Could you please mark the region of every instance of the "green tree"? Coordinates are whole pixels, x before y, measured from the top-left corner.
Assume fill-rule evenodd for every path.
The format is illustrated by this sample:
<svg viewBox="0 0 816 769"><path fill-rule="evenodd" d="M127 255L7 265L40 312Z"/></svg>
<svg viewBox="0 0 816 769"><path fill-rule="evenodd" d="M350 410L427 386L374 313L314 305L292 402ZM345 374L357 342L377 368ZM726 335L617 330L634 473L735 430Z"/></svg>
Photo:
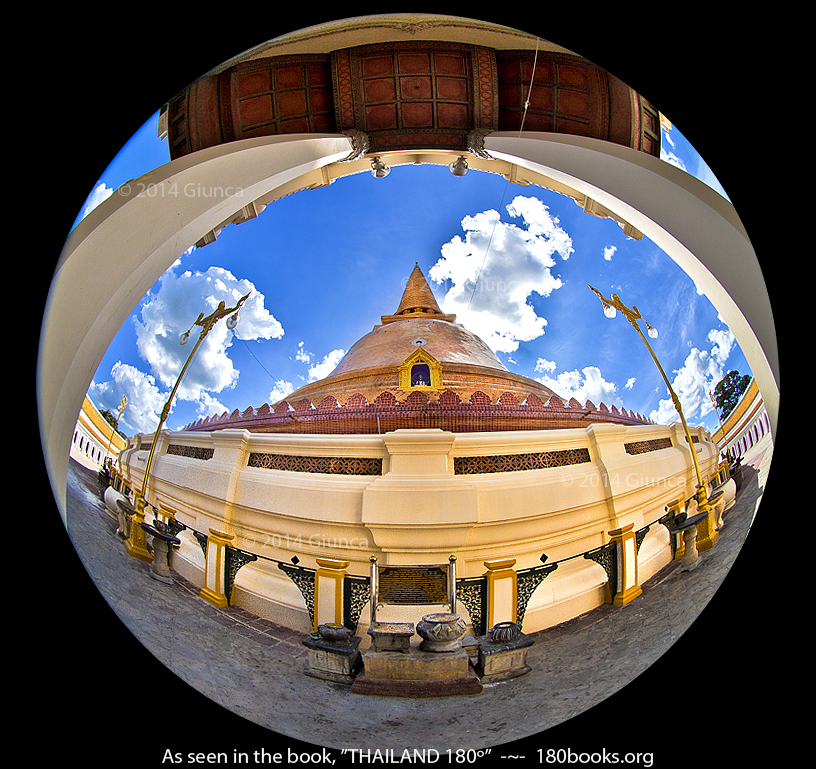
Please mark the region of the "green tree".
<svg viewBox="0 0 816 769"><path fill-rule="evenodd" d="M717 385L714 390L715 402L720 414L720 418L724 420L733 410L748 387L752 377L749 375L741 375L736 371L730 371Z"/></svg>
<svg viewBox="0 0 816 769"><path fill-rule="evenodd" d="M115 430L121 437L127 439L127 435L125 433L118 429L117 421L115 416L108 409L100 410L100 413L105 419Z"/></svg>

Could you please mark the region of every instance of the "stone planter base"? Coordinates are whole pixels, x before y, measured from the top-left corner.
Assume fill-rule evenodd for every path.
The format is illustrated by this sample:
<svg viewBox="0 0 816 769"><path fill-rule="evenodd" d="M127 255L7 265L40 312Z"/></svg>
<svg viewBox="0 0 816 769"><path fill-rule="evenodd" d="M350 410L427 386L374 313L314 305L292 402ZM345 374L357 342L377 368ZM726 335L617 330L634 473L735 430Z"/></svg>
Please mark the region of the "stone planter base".
<svg viewBox="0 0 816 769"><path fill-rule="evenodd" d="M360 667L360 658L358 647L361 640L360 636L354 636L346 643L336 643L311 636L302 642L309 651L309 663L305 673L312 677L344 684L352 684Z"/></svg>
<svg viewBox="0 0 816 769"><path fill-rule="evenodd" d="M511 641L495 643L486 638L479 643L478 662L478 667L481 672L481 683L486 684L511 679L528 673L531 669L526 662L528 650L535 643L532 639L522 633Z"/></svg>
<svg viewBox="0 0 816 769"><path fill-rule="evenodd" d="M469 669L468 674L465 678L433 680L413 680L375 679L359 674L350 688L352 693L363 695L373 695L410 698L429 698L480 694L484 688L474 670Z"/></svg>
<svg viewBox="0 0 816 769"><path fill-rule="evenodd" d="M469 656L463 649L444 654L428 653L413 647L407 652L373 652L369 650L362 652L364 671L357 676L351 688L352 693L405 697L431 697L476 694L482 691L481 682L470 665Z"/></svg>

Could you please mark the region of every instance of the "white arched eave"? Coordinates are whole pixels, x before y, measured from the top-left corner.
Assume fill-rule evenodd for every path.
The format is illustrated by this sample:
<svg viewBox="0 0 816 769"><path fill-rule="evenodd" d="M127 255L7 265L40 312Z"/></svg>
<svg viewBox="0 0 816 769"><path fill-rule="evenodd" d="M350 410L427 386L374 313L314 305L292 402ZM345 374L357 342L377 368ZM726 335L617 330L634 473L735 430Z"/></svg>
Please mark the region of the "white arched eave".
<svg viewBox="0 0 816 769"><path fill-rule="evenodd" d="M120 188L76 226L66 242L50 288L40 336L37 378L39 421L44 456L56 502L65 520L65 500L70 440L85 395L101 359L125 320L152 285L189 247L252 202L314 170L350 156L352 141L344 135L293 135L250 139L201 150L166 164Z"/></svg>
<svg viewBox="0 0 816 769"><path fill-rule="evenodd" d="M42 328L38 364L38 399L41 440L55 498L64 519L67 470L71 435L86 392L105 351L132 310L160 276L186 250L254 200L273 197L276 189L289 187L297 178L350 156L352 139L341 135L293 135L244 140L196 152L165 165L130 184L128 194L115 193L76 226L63 250L51 287ZM532 133L524 135L497 133L485 137L484 148L490 156L517 164L580 191L644 233L681 266L710 299L734 333L750 365L775 431L779 396L777 348L770 303L758 261L733 206L707 186L663 161L608 142L554 134Z"/></svg>
<svg viewBox="0 0 816 769"><path fill-rule="evenodd" d="M712 303L736 337L757 382L775 435L779 405L779 370L777 341L769 296L756 253L732 204L704 183L669 163L629 148L589 138L545 133L526 133L521 137L516 133L492 133L484 139L484 149L492 157L511 162L571 187L597 202L647 236L683 269Z"/></svg>

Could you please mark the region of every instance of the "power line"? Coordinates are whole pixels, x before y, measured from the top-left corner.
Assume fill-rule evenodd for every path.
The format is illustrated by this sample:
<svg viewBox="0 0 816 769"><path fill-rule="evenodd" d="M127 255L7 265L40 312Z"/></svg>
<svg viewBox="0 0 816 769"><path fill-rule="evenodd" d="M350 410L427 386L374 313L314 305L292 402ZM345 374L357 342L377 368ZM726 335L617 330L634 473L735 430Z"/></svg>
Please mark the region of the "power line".
<svg viewBox="0 0 816 769"><path fill-rule="evenodd" d="M268 376L272 379L273 383L277 383L278 380L270 373L260 361L251 349L245 340L241 339L242 342L250 354L256 361L261 368L266 372Z"/></svg>

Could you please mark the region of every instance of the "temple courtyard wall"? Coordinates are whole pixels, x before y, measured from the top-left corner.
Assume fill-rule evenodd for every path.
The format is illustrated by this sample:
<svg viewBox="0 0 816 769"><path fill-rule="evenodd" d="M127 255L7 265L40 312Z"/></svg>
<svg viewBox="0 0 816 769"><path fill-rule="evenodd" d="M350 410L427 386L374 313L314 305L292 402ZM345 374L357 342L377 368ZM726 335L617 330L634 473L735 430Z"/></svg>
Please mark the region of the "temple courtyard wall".
<svg viewBox="0 0 816 769"><path fill-rule="evenodd" d="M630 425L598 424L585 428L458 434L435 430L400 430L382 435L309 435L253 433L243 429L203 432L163 431L159 436L147 491L148 513L184 525L171 556L173 569L212 596L220 577L214 574L216 553L226 547L241 561L225 590L228 602L306 634L325 621L352 622L365 647L372 608L360 598L351 610L340 590L325 586L368 579L373 557L379 567L448 566L453 555L459 588L456 607L474 635L484 631L488 617L467 595L468 584L490 584L489 620L513 619L529 633L553 626L631 591L674 559L681 538L670 533L671 514L692 509L698 482L690 451L694 450L703 479L713 488L724 480L716 444L704 428L692 428L691 448L680 425ZM152 436L136 436L119 457L124 486L140 489ZM384 602L376 609L378 621L415 622L435 606ZM628 559L627 574L612 571L602 555L616 542L623 548L617 557ZM734 480L725 482L715 516L734 503ZM501 597L498 585L512 585L512 593ZM501 617L497 605L513 603Z"/></svg>

